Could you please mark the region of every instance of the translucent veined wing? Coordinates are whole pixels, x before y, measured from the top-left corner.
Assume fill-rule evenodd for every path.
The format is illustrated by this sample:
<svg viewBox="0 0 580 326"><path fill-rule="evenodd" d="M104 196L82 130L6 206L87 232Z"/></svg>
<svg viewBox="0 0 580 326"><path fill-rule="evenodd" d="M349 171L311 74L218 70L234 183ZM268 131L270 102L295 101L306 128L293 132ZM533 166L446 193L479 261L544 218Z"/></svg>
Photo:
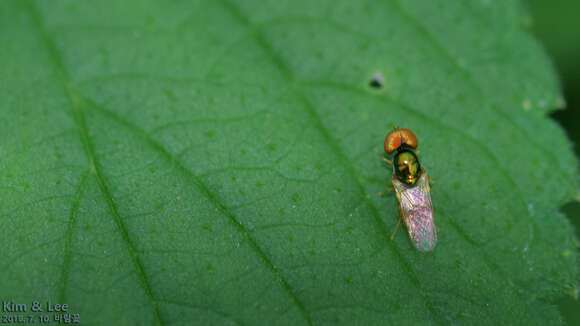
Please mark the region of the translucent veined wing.
<svg viewBox="0 0 580 326"><path fill-rule="evenodd" d="M408 231L410 239L415 247L420 251L430 251L434 249L437 241L437 232L434 220L434 216L429 187L428 178L426 170L422 168L421 174L415 185L408 185L402 182L393 173L392 181L400 207L403 221Z"/></svg>

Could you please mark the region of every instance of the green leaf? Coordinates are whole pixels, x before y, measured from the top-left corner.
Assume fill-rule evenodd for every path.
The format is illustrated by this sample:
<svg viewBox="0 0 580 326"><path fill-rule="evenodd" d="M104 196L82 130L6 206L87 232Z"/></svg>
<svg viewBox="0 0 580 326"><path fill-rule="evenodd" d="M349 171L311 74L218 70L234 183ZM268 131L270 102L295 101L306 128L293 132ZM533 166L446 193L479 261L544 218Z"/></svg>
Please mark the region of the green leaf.
<svg viewBox="0 0 580 326"><path fill-rule="evenodd" d="M0 60L4 65L0 78L0 243L3 255L0 282L0 301L31 305L33 301L67 304L87 324L311 325L426 324L559 324L561 317L552 302L575 286L577 256L572 229L557 208L578 193L577 165L563 132L546 114L563 102L550 62L525 27L526 20L518 2L380 1L131 1L12 1L0 2ZM440 237L435 251L425 254L413 248L404 229L389 241L397 220L395 196L378 196L390 182L391 172L374 152L394 125L412 129L418 137L421 162L435 181L431 191ZM372 76L383 80L371 87Z"/></svg>

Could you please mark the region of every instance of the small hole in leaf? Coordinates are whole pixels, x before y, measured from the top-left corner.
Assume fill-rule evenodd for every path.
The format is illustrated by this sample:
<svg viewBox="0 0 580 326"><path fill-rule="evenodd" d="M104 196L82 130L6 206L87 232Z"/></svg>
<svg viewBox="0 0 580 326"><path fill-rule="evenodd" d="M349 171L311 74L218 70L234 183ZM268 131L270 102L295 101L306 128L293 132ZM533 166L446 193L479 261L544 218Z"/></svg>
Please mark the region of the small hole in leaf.
<svg viewBox="0 0 580 326"><path fill-rule="evenodd" d="M376 89L380 89L384 87L385 83L385 79L381 72L375 72L375 73L369 82L369 86L372 88Z"/></svg>

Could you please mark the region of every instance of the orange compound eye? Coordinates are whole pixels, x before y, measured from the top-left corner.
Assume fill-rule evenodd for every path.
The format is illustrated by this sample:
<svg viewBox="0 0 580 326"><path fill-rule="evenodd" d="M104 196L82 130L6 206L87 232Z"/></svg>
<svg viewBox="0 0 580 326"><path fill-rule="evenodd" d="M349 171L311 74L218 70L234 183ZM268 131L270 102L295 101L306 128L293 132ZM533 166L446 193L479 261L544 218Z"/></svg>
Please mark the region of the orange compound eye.
<svg viewBox="0 0 580 326"><path fill-rule="evenodd" d="M388 133L385 139L384 145L384 149L386 153L391 154L404 144L412 148L416 148L418 146L418 142L416 137L410 130L406 129L401 129L395 128L394 130Z"/></svg>

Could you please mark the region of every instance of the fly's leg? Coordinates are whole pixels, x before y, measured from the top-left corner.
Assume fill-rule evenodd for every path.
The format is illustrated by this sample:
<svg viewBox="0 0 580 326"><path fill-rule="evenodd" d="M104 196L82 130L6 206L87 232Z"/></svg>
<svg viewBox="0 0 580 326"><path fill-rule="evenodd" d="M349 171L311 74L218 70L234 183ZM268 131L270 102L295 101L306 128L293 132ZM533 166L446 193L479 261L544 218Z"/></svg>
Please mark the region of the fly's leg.
<svg viewBox="0 0 580 326"><path fill-rule="evenodd" d="M428 177L428 181L430 185L436 184L435 183L435 182L429 175Z"/></svg>
<svg viewBox="0 0 580 326"><path fill-rule="evenodd" d="M387 159L384 155L383 156L375 146L374 151L377 155L381 156L382 160L389 165L392 165L392 160Z"/></svg>
<svg viewBox="0 0 580 326"><path fill-rule="evenodd" d="M391 241L393 241L396 234L400 225L401 219L400 217L398 220L398 222L395 228L395 229L392 234L390 238Z"/></svg>
<svg viewBox="0 0 580 326"><path fill-rule="evenodd" d="M398 218L399 216L398 222L390 238L390 239L392 242L395 236L397 232L401 222L401 209L399 205L398 206L397 212Z"/></svg>
<svg viewBox="0 0 580 326"><path fill-rule="evenodd" d="M382 156L382 160L389 165L393 166L391 165L393 165L392 160L387 159L386 157Z"/></svg>

